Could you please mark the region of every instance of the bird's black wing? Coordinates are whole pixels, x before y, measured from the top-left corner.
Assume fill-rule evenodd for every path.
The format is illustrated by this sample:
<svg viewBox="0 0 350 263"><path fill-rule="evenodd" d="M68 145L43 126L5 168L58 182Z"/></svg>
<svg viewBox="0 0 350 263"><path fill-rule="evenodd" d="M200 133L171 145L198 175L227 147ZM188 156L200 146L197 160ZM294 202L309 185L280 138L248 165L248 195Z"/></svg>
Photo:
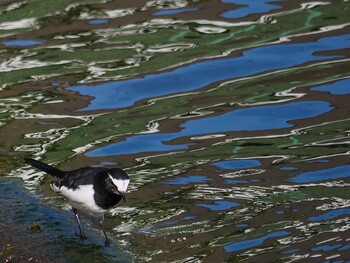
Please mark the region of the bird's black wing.
<svg viewBox="0 0 350 263"><path fill-rule="evenodd" d="M64 177L59 181L59 187L63 186L67 187L71 189L75 189L80 185L85 185L94 184L95 177L100 175L107 170L106 168L92 167L85 167L87 168L83 168L67 172L66 173Z"/></svg>

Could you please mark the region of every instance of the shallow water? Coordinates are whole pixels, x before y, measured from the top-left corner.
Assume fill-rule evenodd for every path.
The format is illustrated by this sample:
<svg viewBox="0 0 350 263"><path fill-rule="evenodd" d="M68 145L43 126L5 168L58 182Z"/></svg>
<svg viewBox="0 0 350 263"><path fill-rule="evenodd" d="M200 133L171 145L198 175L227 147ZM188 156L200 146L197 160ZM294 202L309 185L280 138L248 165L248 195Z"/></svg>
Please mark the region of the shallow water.
<svg viewBox="0 0 350 263"><path fill-rule="evenodd" d="M349 89L350 7L348 1L238 1L112 1L90 0L83 1L43 0L38 1L4 1L0 3L0 83L1 87L0 110L0 192L1 234L5 236L0 243L0 258L35 259L42 263L48 258L54 262L156 262L269 262L273 261L347 262L350 247L348 230L349 204ZM65 200L52 193L48 186L50 178L25 165L22 160L29 155L65 169L73 169L86 165L124 168L131 178L127 203L118 205L106 218L107 230L113 241L112 248L103 248L103 235L94 222L84 218L84 224L89 240L83 242L74 236L76 229L74 218ZM60 251L66 251L58 260L55 255Z"/></svg>

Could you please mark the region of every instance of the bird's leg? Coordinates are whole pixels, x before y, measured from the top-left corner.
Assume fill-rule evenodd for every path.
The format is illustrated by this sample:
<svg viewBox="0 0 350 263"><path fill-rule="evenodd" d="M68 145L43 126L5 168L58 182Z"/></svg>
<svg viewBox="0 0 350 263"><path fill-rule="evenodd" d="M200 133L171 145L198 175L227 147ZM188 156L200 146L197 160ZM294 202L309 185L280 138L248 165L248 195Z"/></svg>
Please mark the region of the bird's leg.
<svg viewBox="0 0 350 263"><path fill-rule="evenodd" d="M103 221L104 219L104 217L103 217L99 219L99 222L103 231L105 238L105 246L108 247L109 247L111 243L109 238L108 237L104 227Z"/></svg>
<svg viewBox="0 0 350 263"><path fill-rule="evenodd" d="M79 228L80 234L81 239L83 240L87 239L87 238L83 231L82 230L81 223L80 225L80 220L77 209L73 208L72 209L72 210L74 214Z"/></svg>

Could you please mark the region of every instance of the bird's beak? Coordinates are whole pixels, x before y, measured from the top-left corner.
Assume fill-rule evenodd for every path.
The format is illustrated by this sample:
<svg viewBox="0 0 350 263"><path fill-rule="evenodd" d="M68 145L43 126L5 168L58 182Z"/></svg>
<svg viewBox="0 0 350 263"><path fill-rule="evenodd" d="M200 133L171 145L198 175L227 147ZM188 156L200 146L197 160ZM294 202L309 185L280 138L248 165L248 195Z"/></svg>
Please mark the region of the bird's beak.
<svg viewBox="0 0 350 263"><path fill-rule="evenodd" d="M120 192L120 194L124 202L126 202L126 193L122 192Z"/></svg>

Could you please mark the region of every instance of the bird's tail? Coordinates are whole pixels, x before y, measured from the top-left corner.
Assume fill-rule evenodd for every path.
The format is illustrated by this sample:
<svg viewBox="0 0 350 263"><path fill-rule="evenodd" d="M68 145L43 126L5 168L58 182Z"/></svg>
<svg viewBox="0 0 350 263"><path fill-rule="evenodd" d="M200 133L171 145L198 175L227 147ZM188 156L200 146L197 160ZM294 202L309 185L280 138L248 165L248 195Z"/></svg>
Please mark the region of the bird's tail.
<svg viewBox="0 0 350 263"><path fill-rule="evenodd" d="M27 158L25 159L26 163L27 163L38 169L43 171L49 174L54 177L54 178L59 179L64 175L64 171L58 169L42 162L33 159Z"/></svg>

